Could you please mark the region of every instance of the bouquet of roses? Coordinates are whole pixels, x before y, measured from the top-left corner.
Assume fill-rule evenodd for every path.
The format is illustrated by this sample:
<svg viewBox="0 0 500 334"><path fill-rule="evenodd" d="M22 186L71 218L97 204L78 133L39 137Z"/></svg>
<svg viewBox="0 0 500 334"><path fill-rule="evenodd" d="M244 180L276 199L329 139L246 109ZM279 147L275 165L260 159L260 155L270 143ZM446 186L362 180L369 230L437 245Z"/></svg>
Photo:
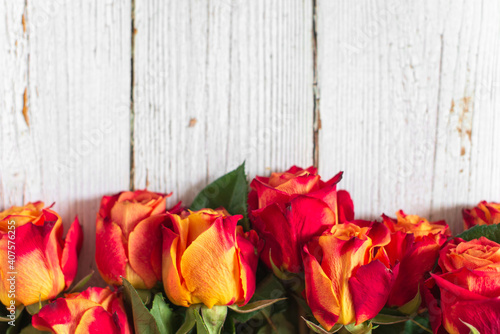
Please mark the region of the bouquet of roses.
<svg viewBox="0 0 500 334"><path fill-rule="evenodd" d="M294 166L282 173L273 173L268 177L257 176L248 184L243 165L204 188L189 207L179 204L167 209L167 195L144 190L123 192L102 198L96 221L96 266L108 287L86 287L91 275L74 284L83 235L77 218L64 238L61 218L52 208L39 201L0 212L0 300L2 304L0 330L7 333L150 333L154 334L187 333L433 333L499 333L500 327L500 204L482 202L475 208L463 211L465 232L453 238L445 221L431 222L424 218L399 211L394 218L384 215L372 221L355 219L354 206L348 191L337 190L342 172L325 182L314 167L304 169Z"/></svg>

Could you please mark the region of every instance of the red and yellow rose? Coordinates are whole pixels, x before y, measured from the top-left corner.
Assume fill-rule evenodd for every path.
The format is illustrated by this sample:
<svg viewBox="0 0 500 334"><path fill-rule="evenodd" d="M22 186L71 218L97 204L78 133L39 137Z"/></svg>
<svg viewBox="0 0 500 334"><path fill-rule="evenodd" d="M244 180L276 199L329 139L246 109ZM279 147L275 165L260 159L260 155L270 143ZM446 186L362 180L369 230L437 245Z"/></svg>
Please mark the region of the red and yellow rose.
<svg viewBox="0 0 500 334"><path fill-rule="evenodd" d="M329 233L315 238L303 248L303 254L306 286L305 293L307 301L316 319L326 330L330 330L337 323L345 325L353 323L359 324L374 317L385 305L398 271L398 264L391 269L382 262L376 259L376 252L378 248L387 245L390 241L390 232L382 223L361 221L353 221L334 226Z"/></svg>
<svg viewBox="0 0 500 334"><path fill-rule="evenodd" d="M61 217L54 211L49 208L44 208L44 202L34 202L21 207L13 207L0 213L0 300L4 305L19 304L30 305L38 302L52 299L71 285L76 275L78 266L78 255L82 245L83 234L77 218L72 224L65 239L62 238L63 228ZM15 282L13 295L12 293L11 282Z"/></svg>
<svg viewBox="0 0 500 334"><path fill-rule="evenodd" d="M92 287L80 293L69 294L64 298L59 298L53 302L46 305L32 318L32 325L37 329L43 331L49 331L56 334L76 333L74 334L95 333L124 334L132 334L131 327L128 322L127 317L121 297L116 293L107 288Z"/></svg>
<svg viewBox="0 0 500 334"><path fill-rule="evenodd" d="M112 196L103 196L96 222L96 264L101 275L108 284L116 286L121 285L122 281L121 276L127 279L135 288L144 289L149 289L155 286L157 282L161 280L161 261L162 245L161 226L166 220L166 199L169 195L140 190L122 192Z"/></svg>
<svg viewBox="0 0 500 334"><path fill-rule="evenodd" d="M440 272L432 275L426 283L425 297L429 312L432 327L435 332L442 332L443 328L448 332L454 334L468 334L471 330L466 324L473 326L481 333L497 333L500 327L500 244L483 237L468 242L456 237L441 250L438 261Z"/></svg>
<svg viewBox="0 0 500 334"><path fill-rule="evenodd" d="M228 216L226 212L207 209L194 212L184 212L180 215L174 214L168 214L169 220L167 227L163 227L163 282L166 293L171 302L177 305L188 307L194 304L204 304L211 309L215 305L244 305L249 301L255 290L255 274L258 261L258 247L259 239L254 230L244 233L242 227L236 224L243 216Z"/></svg>
<svg viewBox="0 0 500 334"><path fill-rule="evenodd" d="M463 217L464 227L466 230L477 225L487 225L500 224L500 203L495 203L491 202L481 201L477 206L471 209L465 209L462 211Z"/></svg>
<svg viewBox="0 0 500 334"><path fill-rule="evenodd" d="M417 294L420 286L428 273L433 267L438 256L439 250L450 235L450 231L448 226L444 221L430 222L426 219L415 215L407 215L402 210L396 213L396 220L385 215L382 216L384 225L391 231L391 242L379 250L377 257L388 266L393 267L398 263L400 264L399 273L388 299L388 305L400 307L411 301Z"/></svg>
<svg viewBox="0 0 500 334"><path fill-rule="evenodd" d="M354 219L354 211L352 201L348 193L344 191L336 191L336 184L341 180L342 172L326 182L322 181L315 167L304 169L294 166L284 173L272 173L270 177L257 176L250 184L252 190L249 195L249 203L250 215L254 228L265 241L265 245L261 257L268 267L271 267L270 257L277 268L295 273L302 271L301 247L313 237L320 235L337 223Z"/></svg>

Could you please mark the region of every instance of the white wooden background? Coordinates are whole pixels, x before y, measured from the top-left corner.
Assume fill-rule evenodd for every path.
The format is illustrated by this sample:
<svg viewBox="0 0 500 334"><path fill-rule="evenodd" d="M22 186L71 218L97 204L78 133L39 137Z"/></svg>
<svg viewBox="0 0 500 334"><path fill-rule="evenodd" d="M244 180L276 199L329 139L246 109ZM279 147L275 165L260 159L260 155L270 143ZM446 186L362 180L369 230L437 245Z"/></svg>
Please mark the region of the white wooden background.
<svg viewBox="0 0 500 334"><path fill-rule="evenodd" d="M343 169L346 173L340 187L351 191L359 218L372 218L401 209L435 219L446 219L456 233L462 229L460 208L473 205L483 199L500 201L500 6L497 0L429 0L425 1L347 0L43 0L5 0L0 2L0 163L0 209L40 199L52 203L68 225L77 213L86 233L79 277L94 267L94 223L101 195L141 188L174 193L169 202L173 204L180 198L188 204L204 185L246 160L249 176L283 170L291 165L317 165L324 179Z"/></svg>

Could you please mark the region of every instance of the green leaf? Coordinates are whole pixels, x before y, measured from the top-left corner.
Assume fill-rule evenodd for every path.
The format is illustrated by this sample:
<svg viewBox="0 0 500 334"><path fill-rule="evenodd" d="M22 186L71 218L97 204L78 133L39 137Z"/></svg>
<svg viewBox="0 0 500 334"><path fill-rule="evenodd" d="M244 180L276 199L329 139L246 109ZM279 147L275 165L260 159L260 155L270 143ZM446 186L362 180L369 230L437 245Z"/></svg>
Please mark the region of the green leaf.
<svg viewBox="0 0 500 334"><path fill-rule="evenodd" d="M34 315L38 313L42 307L49 303L47 302L49 301L43 301L43 303L40 299L39 301L40 302L25 306L25 308L30 315Z"/></svg>
<svg viewBox="0 0 500 334"><path fill-rule="evenodd" d="M220 306L214 305L211 309L203 305L201 308L201 313L204 326L208 331L209 334L217 334L221 333L224 323L226 319L228 308L227 306Z"/></svg>
<svg viewBox="0 0 500 334"><path fill-rule="evenodd" d="M419 289L418 289L417 293L413 299L404 305L398 308L399 311L405 314L409 315L414 313L417 312L420 306L422 301L421 296Z"/></svg>
<svg viewBox="0 0 500 334"><path fill-rule="evenodd" d="M19 305L21 306L16 307L15 316L14 316L14 320L18 319L21 314L23 311L25 307L23 305ZM7 314L6 316L0 316L0 322L9 322L13 320L13 319L9 318ZM10 312L4 307L3 307L8 314Z"/></svg>
<svg viewBox="0 0 500 334"><path fill-rule="evenodd" d="M165 302L163 297L161 293L157 293L154 298L151 310L150 312L156 321L158 329L161 334L171 334L175 333L174 327L173 327L176 320L176 315Z"/></svg>
<svg viewBox="0 0 500 334"><path fill-rule="evenodd" d="M144 305L148 305L151 303L152 299L152 292L151 290L143 289L136 289L136 291Z"/></svg>
<svg viewBox="0 0 500 334"><path fill-rule="evenodd" d="M410 317L403 317L385 314L379 314L373 318L372 321L373 323L378 324L386 325L400 323L405 322L410 319L408 318Z"/></svg>
<svg viewBox="0 0 500 334"><path fill-rule="evenodd" d="M468 323L463 321L460 319L461 322L467 326L470 330L470 334L481 334L474 326Z"/></svg>
<svg viewBox="0 0 500 334"><path fill-rule="evenodd" d="M500 224L494 225L478 225L468 230L467 230L456 236L465 240L468 241L479 238L483 236L490 240L500 243Z"/></svg>
<svg viewBox="0 0 500 334"><path fill-rule="evenodd" d="M199 312L200 306L198 305L192 305L192 306L186 309L185 318L184 322L181 327L177 330L176 334L185 334L190 333L190 332L194 327L197 323L197 319L196 314L199 318L200 317Z"/></svg>
<svg viewBox="0 0 500 334"><path fill-rule="evenodd" d="M432 334L432 332L429 328L429 320L427 315L417 316L405 322L379 326L378 330L374 328L373 333L388 334L419 334L428 332Z"/></svg>
<svg viewBox="0 0 500 334"><path fill-rule="evenodd" d="M51 332L42 331L35 328L31 325L29 325L21 330L20 334L36 334L49 333Z"/></svg>
<svg viewBox="0 0 500 334"><path fill-rule="evenodd" d="M240 313L249 313L257 311L267 307L277 302L282 301L288 299L286 298L280 298L276 299L262 300L247 304L247 305L239 307L240 306L235 305L227 306L230 308L234 311Z"/></svg>
<svg viewBox="0 0 500 334"><path fill-rule="evenodd" d="M250 301L250 304L263 300L274 299L278 299L283 298L286 294L285 290L283 286L279 280L272 274L268 274L259 284L255 291L254 295ZM287 302L283 300L272 305L272 307L266 308L252 312L248 313L242 313L236 312L231 308L228 316L240 322L244 323L253 318L259 316L264 313L268 316L270 316L271 311L275 313L284 310L287 306Z"/></svg>
<svg viewBox="0 0 500 334"><path fill-rule="evenodd" d="M335 333L339 331L343 326L342 324L337 324L329 331L325 330L322 326L316 324L302 317L302 318L306 323L309 328L314 332L320 334L326 334Z"/></svg>
<svg viewBox="0 0 500 334"><path fill-rule="evenodd" d="M368 334L372 333L372 329L374 329L372 321L367 323L366 322L358 325L354 324L354 323L344 326L351 334Z"/></svg>
<svg viewBox="0 0 500 334"><path fill-rule="evenodd" d="M136 333L147 334L160 334L156 321L154 317L148 310L141 299L141 298L135 289L126 279L122 277L123 283L124 298L124 302L128 307L132 316L134 327Z"/></svg>
<svg viewBox="0 0 500 334"><path fill-rule="evenodd" d="M83 288L88 282L92 277L94 273L94 271L90 271L92 272L86 276L73 286L69 292L69 293L80 292L84 289Z"/></svg>
<svg viewBox="0 0 500 334"><path fill-rule="evenodd" d="M196 324L197 334L210 334L209 330L202 317L199 312L195 312L194 314L196 322Z"/></svg>
<svg viewBox="0 0 500 334"><path fill-rule="evenodd" d="M280 279L285 281L295 278L293 277L297 277L294 274L285 272L280 268L277 267L274 262L271 255L271 248L269 251L269 258L272 270L275 275Z"/></svg>
<svg viewBox="0 0 500 334"><path fill-rule="evenodd" d="M244 218L240 221L246 230L250 229L247 216L247 208L248 184L245 173L245 162L236 169L219 178L204 188L195 198L190 208L192 210L199 210L205 208L210 208L215 209L223 207L232 215L242 214Z"/></svg>

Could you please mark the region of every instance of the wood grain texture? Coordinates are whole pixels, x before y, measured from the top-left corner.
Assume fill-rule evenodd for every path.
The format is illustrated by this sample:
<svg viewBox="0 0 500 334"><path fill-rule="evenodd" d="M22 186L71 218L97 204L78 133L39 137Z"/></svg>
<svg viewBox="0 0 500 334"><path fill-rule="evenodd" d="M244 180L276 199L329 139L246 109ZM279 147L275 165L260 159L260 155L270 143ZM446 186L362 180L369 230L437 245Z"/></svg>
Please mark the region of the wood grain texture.
<svg viewBox="0 0 500 334"><path fill-rule="evenodd" d="M0 157L0 207L7 207L12 203L24 203L24 191L26 184L26 165L22 163L22 149L30 146L29 129L23 114L25 90L27 92L28 72L28 37L23 25L26 10L24 0L6 1L0 4L0 16L4 22L0 26L0 83Z"/></svg>
<svg viewBox="0 0 500 334"><path fill-rule="evenodd" d="M463 1L447 8L443 16L443 59L442 64L438 122L432 210L436 216L441 216L452 222L455 232L462 229L460 209L465 206L474 206L481 200L500 201L500 138L499 134L500 124L500 59L500 4L496 1Z"/></svg>
<svg viewBox="0 0 500 334"><path fill-rule="evenodd" d="M181 199L188 204L205 185L226 172L235 168L245 160L250 177L256 174L269 174L271 170L283 170L293 164L306 166L312 164L313 139L312 48L312 1L252 1L230 0L202 1L198 0L180 1L136 1L135 24L137 31L134 54L134 110L135 116L134 151L135 187L173 193L171 204Z"/></svg>
<svg viewBox="0 0 500 334"><path fill-rule="evenodd" d="M321 175L326 179L342 169L346 173L340 187L351 191L359 218L373 218L383 213L391 215L399 209L436 219L446 219L456 233L462 229L460 209L483 200L500 201L500 56L500 6L496 0L428 1L423 2L366 0L353 1L305 0L253 1L237 0L135 1L135 10L131 0L26 1L12 0L0 2L0 64L0 208L42 199L62 214L66 228L78 213L86 234L79 276L94 268L94 235L95 217L101 196L134 187L173 193L169 205L181 200L188 204L203 186L246 160L249 177L286 169L293 164L311 166L316 147Z"/></svg>
<svg viewBox="0 0 500 334"><path fill-rule="evenodd" d="M500 183L498 165L499 144L497 130L500 121L494 110L498 108L498 89L494 86L499 77L498 54L500 14L497 4L492 1L459 3L447 1L406 2L394 1L346 1L336 2L318 0L318 68L322 127L319 140L320 172L331 176L339 169L347 171L342 186L351 191L359 218L375 218L383 212L392 216L399 209L437 219L445 218L455 233L462 229L460 210L463 206L475 205L479 199L500 200ZM483 92L480 98L475 97L480 88Z"/></svg>
<svg viewBox="0 0 500 334"><path fill-rule="evenodd" d="M1 100L10 103L7 113L2 112L2 131L9 131L7 135L2 134L2 164L7 159L8 166L1 169L2 190L2 208L42 199L48 205L55 201L54 209L60 213L67 229L76 215L80 218L85 235L79 269L80 278L94 268L95 230L95 219L101 196L128 188L129 183L130 139L131 7L129 1L58 1L48 2L28 1L26 11L26 34L22 33L21 18L23 11L17 10L12 20L16 33L26 45L26 55L20 63L26 63L17 68L16 58L9 59L12 75L4 79L4 86L14 86L13 98ZM23 118L22 94L26 88L29 128Z"/></svg>

